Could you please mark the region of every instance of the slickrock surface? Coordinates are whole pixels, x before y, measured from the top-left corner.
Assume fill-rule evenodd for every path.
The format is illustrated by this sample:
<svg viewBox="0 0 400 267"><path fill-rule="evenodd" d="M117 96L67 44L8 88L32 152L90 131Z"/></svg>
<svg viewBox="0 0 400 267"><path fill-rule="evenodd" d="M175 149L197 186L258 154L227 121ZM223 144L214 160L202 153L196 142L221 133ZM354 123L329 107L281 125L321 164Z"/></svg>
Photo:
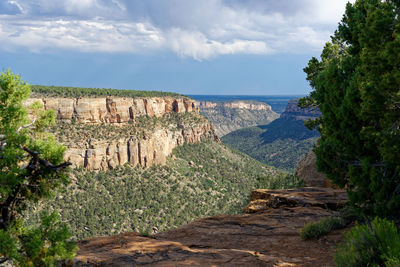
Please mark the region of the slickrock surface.
<svg viewBox="0 0 400 267"><path fill-rule="evenodd" d="M195 221L177 229L160 233L151 237L143 237L135 233L127 233L115 236L93 238L79 242L80 250L76 258L69 266L191 266L334 266L333 257L335 243L342 240L341 231L335 231L316 241L302 241L298 233L305 223L318 220L323 217L336 214L336 212L313 206L302 207L283 207L276 209L263 210L256 213L236 215L223 215L206 218Z"/></svg>
<svg viewBox="0 0 400 267"><path fill-rule="evenodd" d="M251 213L272 208L289 207L315 207L328 208L332 210L336 210L344 206L348 199L346 191L342 190L328 188L308 187L300 188L284 190L276 190L260 189L251 192L249 205L243 211L247 213Z"/></svg>
<svg viewBox="0 0 400 267"><path fill-rule="evenodd" d="M325 175L319 172L318 172L316 164L316 157L315 153L311 150L305 155L300 160L297 166L296 171L296 176L305 181L306 186L317 187L333 187L332 183L327 179Z"/></svg>

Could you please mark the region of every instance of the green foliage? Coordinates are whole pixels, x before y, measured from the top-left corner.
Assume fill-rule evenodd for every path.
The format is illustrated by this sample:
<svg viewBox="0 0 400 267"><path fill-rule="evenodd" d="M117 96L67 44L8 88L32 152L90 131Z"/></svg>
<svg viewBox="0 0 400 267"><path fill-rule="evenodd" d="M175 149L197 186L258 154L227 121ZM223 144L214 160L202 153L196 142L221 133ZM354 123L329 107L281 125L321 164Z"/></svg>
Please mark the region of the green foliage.
<svg viewBox="0 0 400 267"><path fill-rule="evenodd" d="M223 136L235 130L242 128L258 125L264 125L269 123L279 117L279 115L272 111L260 110L255 110L232 108L228 108L223 105L231 102L217 102L216 107L212 108L201 108L200 113L205 117L215 126L217 134L220 136ZM265 103L254 101L245 101L240 101L240 102L256 104L263 104Z"/></svg>
<svg viewBox="0 0 400 267"><path fill-rule="evenodd" d="M304 154L311 150L317 139L318 133L316 130L312 131L305 127L303 121L279 118L267 125L245 128L229 133L221 138L222 141L232 147L266 164L288 171L293 172L296 167L298 162Z"/></svg>
<svg viewBox="0 0 400 267"><path fill-rule="evenodd" d="M345 240L343 245L336 248L335 256L334 256L337 266L356 267L361 266L400 266L400 236L394 223L383 219L376 218L369 224L357 225L348 232L345 236Z"/></svg>
<svg viewBox="0 0 400 267"><path fill-rule="evenodd" d="M59 225L55 214L43 217L42 225L37 228L26 228L21 219L21 213L29 202L35 202L52 195L55 188L68 181L68 177L63 170L69 163L62 163L65 147L57 143L54 137L43 130L55 121L55 112L44 111L37 102L30 106L30 118L27 110L22 103L30 96L30 86L23 82L20 77L8 70L0 75L0 209L1 213L0 224L0 263L9 260L22 266L28 266L33 264L45 266L50 264L53 260L72 256L72 245L67 241L69 237L64 226ZM40 237L44 240L39 242Z"/></svg>
<svg viewBox="0 0 400 267"><path fill-rule="evenodd" d="M315 150L319 170L325 173L337 185L347 188L351 204L367 216L400 216L400 97L400 28L399 15L400 1L358 0L353 4L347 4L345 14L331 42L327 43L321 55L321 61L313 57L304 70L311 85L314 89L308 100L304 100L304 104L317 104L323 114L318 126L321 133L321 138Z"/></svg>
<svg viewBox="0 0 400 267"><path fill-rule="evenodd" d="M135 231L144 234L149 234L177 227L198 218L220 214L240 213L242 208L247 204L251 190L262 188L296 187L300 182L293 177L287 177L287 174L262 164L241 153L233 151L224 145L213 141L206 141L202 143L181 146L174 149L173 154L168 160L166 166L153 166L147 169L140 167L122 166L112 170L92 172L77 169L72 171L73 182L65 192L58 194L56 198L45 205L44 209L55 206L60 212L63 220L67 220L73 234L75 238L80 239L94 236L115 234L128 231ZM37 217L32 208L29 212L32 222Z"/></svg>
<svg viewBox="0 0 400 267"><path fill-rule="evenodd" d="M73 258L77 248L74 242L68 241L71 236L66 225L60 222L60 219L56 212L49 215L45 212L40 215L40 225L34 226L24 227L22 220L17 220L5 231L0 230L0 251L6 252L3 256L13 259L15 264L22 266L57 266L57 260Z"/></svg>
<svg viewBox="0 0 400 267"><path fill-rule="evenodd" d="M321 220L317 222L310 222L308 223L301 229L300 234L301 238L305 240L316 239L333 231L334 230L343 228L347 225L347 221L344 218L340 217L326 217Z"/></svg>
<svg viewBox="0 0 400 267"><path fill-rule="evenodd" d="M178 97L184 97L179 94L166 92L156 91L146 91L130 90L112 89L90 88L70 87L52 86L32 85L31 88L33 96L37 97L41 96L52 97L103 97L108 96L131 97L161 97L165 96Z"/></svg>

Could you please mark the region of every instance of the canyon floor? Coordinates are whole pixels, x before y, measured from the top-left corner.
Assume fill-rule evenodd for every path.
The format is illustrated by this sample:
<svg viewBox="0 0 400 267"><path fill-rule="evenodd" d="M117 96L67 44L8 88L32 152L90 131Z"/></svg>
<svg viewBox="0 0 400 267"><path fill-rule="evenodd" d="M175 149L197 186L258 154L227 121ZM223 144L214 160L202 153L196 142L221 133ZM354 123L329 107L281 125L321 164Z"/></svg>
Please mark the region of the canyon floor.
<svg viewBox="0 0 400 267"><path fill-rule="evenodd" d="M299 231L307 222L316 221L324 217L338 214L334 209L342 206L347 201L346 192L339 190L320 188L300 188L285 190L257 190L252 192L249 206L244 210L251 213L236 215L221 215L200 219L179 228L149 236L142 236L137 233L127 233L106 237L98 237L85 240L79 242L80 249L76 258L67 265L80 266L196 266L335 266L333 259L335 243L342 241L342 234L344 230L336 230L318 240L310 241L305 241L300 238Z"/></svg>

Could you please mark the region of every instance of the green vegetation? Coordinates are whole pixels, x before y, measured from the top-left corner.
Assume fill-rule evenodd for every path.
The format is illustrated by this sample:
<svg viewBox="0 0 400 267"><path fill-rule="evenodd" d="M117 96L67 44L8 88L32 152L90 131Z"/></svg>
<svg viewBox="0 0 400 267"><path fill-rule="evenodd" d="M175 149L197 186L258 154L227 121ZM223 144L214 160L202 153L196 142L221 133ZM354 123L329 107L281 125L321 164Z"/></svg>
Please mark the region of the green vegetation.
<svg viewBox="0 0 400 267"><path fill-rule="evenodd" d="M138 116L135 121L130 122L129 124L117 126L107 123L95 124L73 123L58 121L56 125L49 127L49 131L53 133L58 139L58 141L67 145L72 144L81 143L82 141L87 142L90 140L118 140L122 137L127 138L131 136L141 137L149 135L153 133L155 129L168 129L172 131L180 130L183 125L189 125L192 127L207 122L203 117L196 113L189 113L191 112L181 113L172 112L164 114L161 118L146 116Z"/></svg>
<svg viewBox="0 0 400 267"><path fill-rule="evenodd" d="M57 208L61 213L62 219L67 221L74 235L78 239L101 235L109 235L127 231L135 231L143 233L152 233L169 229L182 225L198 218L220 214L226 214L239 213L248 202L250 191L259 188L271 188L294 187L299 186L299 181L286 173L270 168L243 154L232 150L223 144L212 141L207 141L202 143L181 146L176 148L165 166L154 166L147 169L140 167L133 168L128 165L107 171L91 172L78 169L72 171L72 183L65 192L57 195L56 199L46 204L44 208L50 211L50 207Z"/></svg>
<svg viewBox="0 0 400 267"><path fill-rule="evenodd" d="M321 220L317 222L312 222L308 223L301 229L300 234L301 238L305 240L316 239L333 231L334 230L343 228L347 225L347 221L342 217L326 217Z"/></svg>
<svg viewBox="0 0 400 267"><path fill-rule="evenodd" d="M342 267L375 266L384 266L391 267L400 266L400 237L395 224L384 219L375 218L370 224L365 224L356 226L349 231L345 236L345 242L343 246L336 248L335 256L334 256L337 266Z"/></svg>
<svg viewBox="0 0 400 267"><path fill-rule="evenodd" d="M28 204L36 205L39 200L53 196L53 190L68 181L68 177L63 171L70 163L63 163L64 146L57 143L54 137L48 133L44 132L44 128L53 123L55 119L54 112L42 110L38 103L34 103L30 108L32 119L28 117L28 112L21 103L30 96L30 86L22 81L19 76L13 74L9 70L0 74L0 209L1 213L0 224L0 264L5 263L20 266L54 266L57 260L74 257L75 244L69 240L70 235L66 226L60 222L56 213L48 214L42 212L37 224L26 224L21 215Z"/></svg>
<svg viewBox="0 0 400 267"><path fill-rule="evenodd" d="M304 154L311 150L317 139L318 134L316 130L312 131L305 128L304 121L280 118L267 125L246 128L235 131L222 137L221 140L228 145L245 153L263 163L291 172L295 170L298 162Z"/></svg>
<svg viewBox="0 0 400 267"><path fill-rule="evenodd" d="M316 123L321 135L319 146L315 148L319 170L325 173L336 184L347 189L351 204L366 216L400 217L400 104L400 77L399 73L400 59L400 25L399 18L400 2L392 0L385 1L377 0L359 0L352 4L347 4L345 14L330 43L327 43L321 55L321 61L313 57L305 69L310 84L314 89L310 96L302 101L302 105L318 105L323 115Z"/></svg>
<svg viewBox="0 0 400 267"><path fill-rule="evenodd" d="M200 111L203 116L204 116L215 126L218 136L223 136L231 132L241 128L258 125L264 125L269 123L279 117L279 115L272 111L260 110L239 109L235 108L233 109L224 107L224 104L230 102L219 102L215 108L202 108ZM244 101L239 102L258 104L263 104L265 103L254 101Z"/></svg>
<svg viewBox="0 0 400 267"><path fill-rule="evenodd" d="M371 218L378 216L386 218L400 218L400 92L400 77L399 73L400 59L400 2L396 0L356 0L354 4L348 3L342 20L331 41L325 45L320 59L312 58L304 70L307 74L307 79L315 90L300 102L303 107L318 106L323 114L320 118L308 123L308 127L317 127L321 134L319 146L314 149L317 156L317 168L337 185L347 189L352 208L365 218L367 223L353 228L345 237L345 243L336 250L335 260L338 266L400 266L400 238L394 223L377 217L370 223Z"/></svg>
<svg viewBox="0 0 400 267"><path fill-rule="evenodd" d="M33 97L45 96L46 97L104 97L108 96L131 97L161 97L165 96L178 97L185 97L179 94L166 92L156 91L146 91L130 90L112 89L90 88L70 87L52 86L32 85L31 88Z"/></svg>

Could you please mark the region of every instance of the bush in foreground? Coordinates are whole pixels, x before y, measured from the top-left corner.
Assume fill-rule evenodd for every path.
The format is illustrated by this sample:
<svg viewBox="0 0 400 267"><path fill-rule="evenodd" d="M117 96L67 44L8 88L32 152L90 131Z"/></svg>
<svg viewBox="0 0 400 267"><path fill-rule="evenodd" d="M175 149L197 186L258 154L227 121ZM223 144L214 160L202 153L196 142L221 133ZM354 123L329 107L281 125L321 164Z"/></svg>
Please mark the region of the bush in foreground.
<svg viewBox="0 0 400 267"><path fill-rule="evenodd" d="M301 229L300 234L301 238L305 240L316 239L317 239L322 236L327 234L334 230L344 228L347 224L346 220L344 218L340 217L326 217L321 220L317 222L311 222L307 224Z"/></svg>
<svg viewBox="0 0 400 267"><path fill-rule="evenodd" d="M334 258L338 266L344 266L348 267L357 266L400 266L400 236L394 223L384 219L376 218L369 224L357 225L346 234L344 243L341 247L337 247Z"/></svg>

